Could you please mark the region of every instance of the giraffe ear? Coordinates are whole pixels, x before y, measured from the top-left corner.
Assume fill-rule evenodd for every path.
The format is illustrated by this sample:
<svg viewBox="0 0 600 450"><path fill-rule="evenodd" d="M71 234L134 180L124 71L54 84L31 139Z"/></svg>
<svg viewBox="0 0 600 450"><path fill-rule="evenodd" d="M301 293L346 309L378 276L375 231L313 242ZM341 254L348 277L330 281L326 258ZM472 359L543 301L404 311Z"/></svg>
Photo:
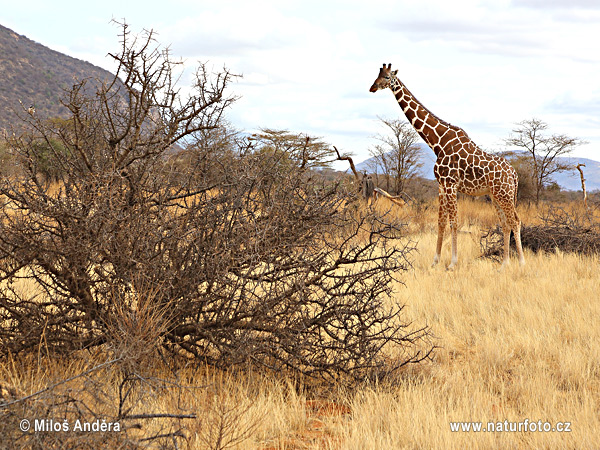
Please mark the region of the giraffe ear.
<svg viewBox="0 0 600 450"><path fill-rule="evenodd" d="M398 72L398 70L395 70L391 73L396 76Z"/></svg>

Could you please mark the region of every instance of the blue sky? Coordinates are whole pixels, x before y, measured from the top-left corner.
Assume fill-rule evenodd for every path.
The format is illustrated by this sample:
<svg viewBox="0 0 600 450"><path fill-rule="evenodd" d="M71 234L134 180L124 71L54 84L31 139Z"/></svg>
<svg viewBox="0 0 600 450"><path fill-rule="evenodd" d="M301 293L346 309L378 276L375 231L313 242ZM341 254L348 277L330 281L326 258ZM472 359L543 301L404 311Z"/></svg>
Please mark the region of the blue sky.
<svg viewBox="0 0 600 450"><path fill-rule="evenodd" d="M182 57L190 70L201 60L217 70L224 66L244 76L230 87L240 99L229 112L229 120L240 129L252 132L262 127L281 128L312 134L354 155L358 162L368 157L373 135L381 131L376 116L397 117L403 116L390 91L371 94L368 90L383 63L391 63L404 83L427 107L444 120L464 128L484 150L500 151L516 122L534 117L547 121L551 132L571 135L590 142L576 151L575 155L600 160L600 2L593 0L388 1L226 1L119 1L87 2L38 0L6 3L0 11L0 24L56 50L112 70L107 53L118 51L118 29L110 19L127 20L133 32L152 28L158 32L158 41L170 47L173 55ZM189 83L189 70L182 78L182 85Z"/></svg>

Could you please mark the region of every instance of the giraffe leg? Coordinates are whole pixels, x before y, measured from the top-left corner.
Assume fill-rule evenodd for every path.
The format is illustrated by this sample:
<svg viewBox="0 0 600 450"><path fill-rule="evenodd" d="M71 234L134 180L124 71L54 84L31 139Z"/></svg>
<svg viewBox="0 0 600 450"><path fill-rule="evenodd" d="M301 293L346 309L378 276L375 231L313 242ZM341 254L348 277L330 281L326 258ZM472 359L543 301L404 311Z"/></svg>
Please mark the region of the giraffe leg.
<svg viewBox="0 0 600 450"><path fill-rule="evenodd" d="M514 234L519 262L521 266L525 266L525 260L522 247L521 238L521 222L515 210L513 213L514 218L514 222L511 226Z"/></svg>
<svg viewBox="0 0 600 450"><path fill-rule="evenodd" d="M441 257L441 252L446 225L448 217L447 204L446 197L442 190L440 185L439 203L438 220L438 235L437 240L436 251L433 262L432 267L436 266L439 262Z"/></svg>
<svg viewBox="0 0 600 450"><path fill-rule="evenodd" d="M511 228L506 226L502 226L503 234L503 242L504 240L503 247L504 245L503 254L503 261L501 265L500 270L509 265L510 261L509 259L510 255L510 240Z"/></svg>
<svg viewBox="0 0 600 450"><path fill-rule="evenodd" d="M503 260L500 269L501 271L509 262L509 253L510 235L511 227L507 226L507 216L504 210L497 201L493 198L493 203L497 211L498 217L500 222L501 230L503 234Z"/></svg>
<svg viewBox="0 0 600 450"><path fill-rule="evenodd" d="M516 208L517 197L518 187L518 178L515 178L514 185L514 190L512 198L510 216L512 219L511 227L515 238L516 246L520 265L523 266L525 265L525 260L522 246L521 237L521 221L517 213Z"/></svg>
<svg viewBox="0 0 600 450"><path fill-rule="evenodd" d="M452 251L451 262L447 269L448 270L453 270L456 265L458 261L457 246L457 234L458 230L457 215L457 194L456 190L451 190L448 194L448 211L451 233Z"/></svg>

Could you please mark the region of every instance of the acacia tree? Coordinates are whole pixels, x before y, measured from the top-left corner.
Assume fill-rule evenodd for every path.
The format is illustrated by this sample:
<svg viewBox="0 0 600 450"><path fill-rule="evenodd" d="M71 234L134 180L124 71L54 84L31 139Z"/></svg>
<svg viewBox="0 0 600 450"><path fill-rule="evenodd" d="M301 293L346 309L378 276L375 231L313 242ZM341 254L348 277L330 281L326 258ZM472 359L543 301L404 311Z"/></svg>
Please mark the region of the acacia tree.
<svg viewBox="0 0 600 450"><path fill-rule="evenodd" d="M415 347L427 334L427 329L410 329L401 319L402 307L389 298L394 275L408 267L411 248L401 239L404 230L371 211L357 214L347 201L352 195L336 183L320 183L314 167L322 165L326 147L306 137L265 130L254 139L244 139L223 129L222 115L235 99L226 92L233 75L226 70L210 75L204 65L196 72L195 92L184 98L175 83L171 56L154 43L152 32L133 38L124 25L121 53L113 55L119 66L115 79L89 94L85 80L75 85L64 102L70 113L66 121L52 122L29 116L30 130L7 142L22 164L22 174L0 181L3 204L0 223L0 352L5 355L38 350L64 353L108 344L119 347L124 323L134 323L137 330L145 331L140 305L150 305L159 311L152 333L142 333L150 346L159 344L162 350L224 367L249 363L275 370L288 370L329 380L353 380L394 371L405 364L422 360L432 349ZM45 164L57 175L53 185L35 169L36 142L46 142Z"/></svg>
<svg viewBox="0 0 600 450"><path fill-rule="evenodd" d="M404 191L408 182L418 174L418 170L422 165L420 158L421 149L417 144L419 137L412 126L407 121L403 121L396 119L391 119L379 118L380 122L386 127L387 133L374 136L379 142L370 149L370 153L374 159L371 170L377 172L381 169L386 180L386 187L388 191L391 190L390 181L393 180L393 192L398 193Z"/></svg>
<svg viewBox="0 0 600 450"><path fill-rule="evenodd" d="M559 157L569 154L578 146L585 144L585 141L563 134L554 134L550 136L545 133L548 128L548 124L538 119L534 118L519 122L510 137L505 140L507 145L521 148L528 152L530 158L531 178L534 184L536 205L539 201L541 194L545 187L551 183L553 174L572 169L571 165L560 162Z"/></svg>

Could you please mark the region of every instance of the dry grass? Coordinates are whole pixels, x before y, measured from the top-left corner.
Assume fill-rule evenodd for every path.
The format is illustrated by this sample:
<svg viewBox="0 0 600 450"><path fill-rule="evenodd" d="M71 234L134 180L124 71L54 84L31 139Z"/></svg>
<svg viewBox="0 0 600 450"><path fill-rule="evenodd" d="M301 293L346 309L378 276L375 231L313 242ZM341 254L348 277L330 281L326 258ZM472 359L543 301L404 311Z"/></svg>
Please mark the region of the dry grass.
<svg viewBox="0 0 600 450"><path fill-rule="evenodd" d="M494 209L490 204L468 200L459 202L461 231L459 238L459 265L454 272L446 272L443 268L450 260L449 240L445 241L441 265L431 269L435 243L436 206L426 209L421 219L426 226L421 231L413 229L418 248L413 269L403 276L406 286L398 286L396 300L406 304L405 314L416 326L429 325L437 339L438 348L432 362L409 368L391 385L364 387L355 392L322 392L318 395L299 392L288 382L251 374L233 376L202 368L188 368L177 375L190 387L184 397L184 410L196 412L198 419L187 423L187 439L181 448L209 448L220 419L225 415L231 418L229 431L238 437L229 448L248 449L462 449L597 448L596 436L600 425L600 305L598 299L598 257L584 257L574 254L536 255L526 251L527 264L523 269L515 262L503 272L497 273L498 264L479 258L479 230L495 224ZM467 421L484 422L525 421L570 422L572 432L451 432L450 422ZM51 370L42 372L6 365L0 373L0 382L26 394L38 389L53 378ZM143 406L150 411L171 411L182 408L182 396L169 390L155 393ZM538 213L535 209L519 208L524 222L532 223ZM81 370L79 363L61 364L60 372ZM156 368L158 376L169 377L167 369Z"/></svg>
<svg viewBox="0 0 600 450"><path fill-rule="evenodd" d="M380 213L390 209L393 215L409 224L410 231L414 233L432 232L437 234L438 208L438 203L437 199L432 202L414 204L403 208L396 206L383 197L374 206ZM499 223L496 211L491 202L486 201L486 197L461 196L458 202L458 224L459 230L473 232L479 229L488 229ZM539 224L544 209L544 205L537 206L533 204L519 204L516 209L523 225ZM569 211L576 209L581 209L580 203L554 204Z"/></svg>
<svg viewBox="0 0 600 450"><path fill-rule="evenodd" d="M399 292L400 299L408 304L407 312L414 321L430 324L441 347L433 364L413 369L392 392L383 393L375 391L362 394L362 400L353 407L354 419L347 443L348 448L594 448L594 436L600 425L598 414L600 403L600 331L596 325L600 315L598 299L598 258L583 258L576 255L526 255L528 265L522 269L516 264L501 273L496 272L497 264L477 259L479 243L469 235L459 238L460 267L453 272L429 268L434 248L434 235L422 235L414 272L407 279L407 287ZM451 433L449 425L450 421L522 421L527 418L531 421L572 422L572 433ZM379 413L368 414L372 404Z"/></svg>

